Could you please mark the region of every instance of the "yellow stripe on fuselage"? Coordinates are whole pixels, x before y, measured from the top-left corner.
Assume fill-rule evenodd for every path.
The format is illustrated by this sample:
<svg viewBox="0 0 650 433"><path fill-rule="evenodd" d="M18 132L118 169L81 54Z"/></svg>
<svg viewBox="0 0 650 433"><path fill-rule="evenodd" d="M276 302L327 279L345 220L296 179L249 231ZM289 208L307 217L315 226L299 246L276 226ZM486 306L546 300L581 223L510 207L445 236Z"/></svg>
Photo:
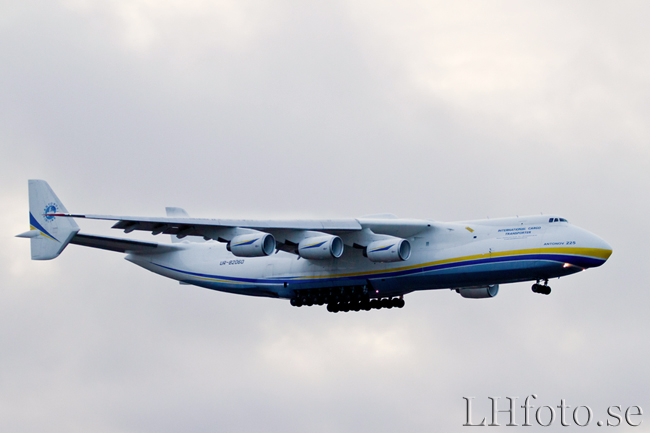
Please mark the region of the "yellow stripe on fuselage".
<svg viewBox="0 0 650 433"><path fill-rule="evenodd" d="M536 254L561 254L590 257L605 260L612 254L612 250L592 248L565 248L557 247L555 248L544 248L524 249L473 255L447 259L407 266L380 270L333 275L295 277L295 279L317 279L330 278L351 277L363 275L371 275L404 271L427 267L475 260L488 258L513 256L522 256Z"/></svg>
<svg viewBox="0 0 650 433"><path fill-rule="evenodd" d="M191 275L191 277L196 279L208 281L225 283L232 284L250 285L250 283L244 282L240 282L232 280L216 279L217 278L202 277Z"/></svg>
<svg viewBox="0 0 650 433"><path fill-rule="evenodd" d="M288 280L295 281L367 276L405 271L453 263L470 262L476 260L500 257L519 257L525 260L525 256L539 254L559 254L594 258L605 260L611 255L612 251L607 249L587 248L567 248L556 247L552 248L544 248L524 249L471 255L429 262L394 268L380 270L349 273L291 277L284 277ZM199 280L231 284L246 285L250 285L250 282L232 280L221 278L204 277L195 275L191 275L192 278Z"/></svg>

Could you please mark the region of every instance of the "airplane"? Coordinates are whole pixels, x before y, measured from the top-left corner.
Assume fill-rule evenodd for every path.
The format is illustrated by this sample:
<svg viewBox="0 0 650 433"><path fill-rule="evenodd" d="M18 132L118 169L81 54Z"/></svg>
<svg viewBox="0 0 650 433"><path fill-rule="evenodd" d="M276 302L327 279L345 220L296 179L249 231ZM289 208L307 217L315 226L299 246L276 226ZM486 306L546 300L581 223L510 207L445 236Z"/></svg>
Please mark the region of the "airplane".
<svg viewBox="0 0 650 433"><path fill-rule="evenodd" d="M30 230L16 236L30 239L32 260L49 260L57 257L70 244L124 253L125 259L150 271L186 284L235 294L286 299L295 307L326 304L330 313L404 307L404 295L416 291L440 289L451 289L465 298L494 298L501 284L534 281L532 292L550 295L549 279L562 277L604 264L612 253L612 247L602 239L555 214L455 222L443 222L421 219L403 219L387 214L346 219L298 220L193 219L181 208L167 207L167 217L136 217L69 213L48 184L42 180L28 180ZM171 242L153 242L81 233L75 219L105 220L114 222L112 228L128 233L136 231L170 235Z"/></svg>

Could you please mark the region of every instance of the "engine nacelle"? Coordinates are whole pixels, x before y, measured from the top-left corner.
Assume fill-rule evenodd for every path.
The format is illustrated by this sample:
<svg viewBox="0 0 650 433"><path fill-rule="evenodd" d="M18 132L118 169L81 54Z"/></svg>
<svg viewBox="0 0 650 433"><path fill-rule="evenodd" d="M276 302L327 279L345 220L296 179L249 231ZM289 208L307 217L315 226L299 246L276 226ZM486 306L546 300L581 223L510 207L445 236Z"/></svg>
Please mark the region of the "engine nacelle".
<svg viewBox="0 0 650 433"><path fill-rule="evenodd" d="M405 239L395 238L390 238L373 242L368 245L365 250L365 254L372 262L392 262L405 261L409 259L411 251L411 247L409 241Z"/></svg>
<svg viewBox="0 0 650 433"><path fill-rule="evenodd" d="M475 287L459 288L455 290L463 297L466 298L480 299L481 298L490 298L495 297L498 293L499 287L498 283L493 285Z"/></svg>
<svg viewBox="0 0 650 433"><path fill-rule="evenodd" d="M311 237L301 241L298 246L298 253L302 258L319 260L335 258L339 258L343 254L344 246L343 242L339 236L326 235L326 236Z"/></svg>
<svg viewBox="0 0 650 433"><path fill-rule="evenodd" d="M253 233L245 235L234 236L227 245L227 250L231 252L236 256L241 257L252 257L267 256L273 253L276 244L273 235L266 233Z"/></svg>

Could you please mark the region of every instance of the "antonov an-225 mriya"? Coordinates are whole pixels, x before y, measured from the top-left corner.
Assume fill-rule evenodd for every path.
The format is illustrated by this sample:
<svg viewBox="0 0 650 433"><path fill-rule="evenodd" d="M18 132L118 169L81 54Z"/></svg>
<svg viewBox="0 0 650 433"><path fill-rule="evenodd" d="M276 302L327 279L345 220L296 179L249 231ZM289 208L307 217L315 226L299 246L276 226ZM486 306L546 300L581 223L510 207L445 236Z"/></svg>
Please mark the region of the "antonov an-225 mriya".
<svg viewBox="0 0 650 433"><path fill-rule="evenodd" d="M147 218L142 217L70 214L44 180L29 180L30 230L17 236L31 238L31 256L33 260L46 260L56 258L69 243L124 253L127 260L153 272L186 284L237 294L289 299L295 307L327 304L329 312L356 311L404 306L403 295L417 290L452 289L465 298L490 298L497 295L499 284L533 281L532 292L550 294L548 280L602 265L611 256L612 248L604 240L556 215L545 215L446 223L430 220L400 219L390 215L377 215L353 219L323 220L235 220L190 218L181 208L167 208L167 217ZM129 233L137 230L149 232L153 235L170 234L171 242L147 242L79 233L75 218L115 221L113 228Z"/></svg>

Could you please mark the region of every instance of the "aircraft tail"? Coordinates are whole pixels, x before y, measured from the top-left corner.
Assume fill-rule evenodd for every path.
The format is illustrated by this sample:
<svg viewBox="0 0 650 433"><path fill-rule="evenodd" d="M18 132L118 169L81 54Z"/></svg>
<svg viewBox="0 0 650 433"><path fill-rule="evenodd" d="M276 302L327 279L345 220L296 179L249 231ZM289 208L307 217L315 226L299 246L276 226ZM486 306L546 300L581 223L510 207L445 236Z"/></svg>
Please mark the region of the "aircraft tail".
<svg viewBox="0 0 650 433"><path fill-rule="evenodd" d="M166 207L166 213L168 217L189 218L189 214L183 209L178 207ZM171 238L172 243L189 242L202 243L206 241L204 239L193 236L182 238L180 238L172 233Z"/></svg>
<svg viewBox="0 0 650 433"><path fill-rule="evenodd" d="M28 180L29 197L30 231L16 236L30 238L31 246L31 260L48 260L56 258L63 250L80 229L72 218L50 215L57 213L69 213L65 207L58 198L47 182L40 180Z"/></svg>

